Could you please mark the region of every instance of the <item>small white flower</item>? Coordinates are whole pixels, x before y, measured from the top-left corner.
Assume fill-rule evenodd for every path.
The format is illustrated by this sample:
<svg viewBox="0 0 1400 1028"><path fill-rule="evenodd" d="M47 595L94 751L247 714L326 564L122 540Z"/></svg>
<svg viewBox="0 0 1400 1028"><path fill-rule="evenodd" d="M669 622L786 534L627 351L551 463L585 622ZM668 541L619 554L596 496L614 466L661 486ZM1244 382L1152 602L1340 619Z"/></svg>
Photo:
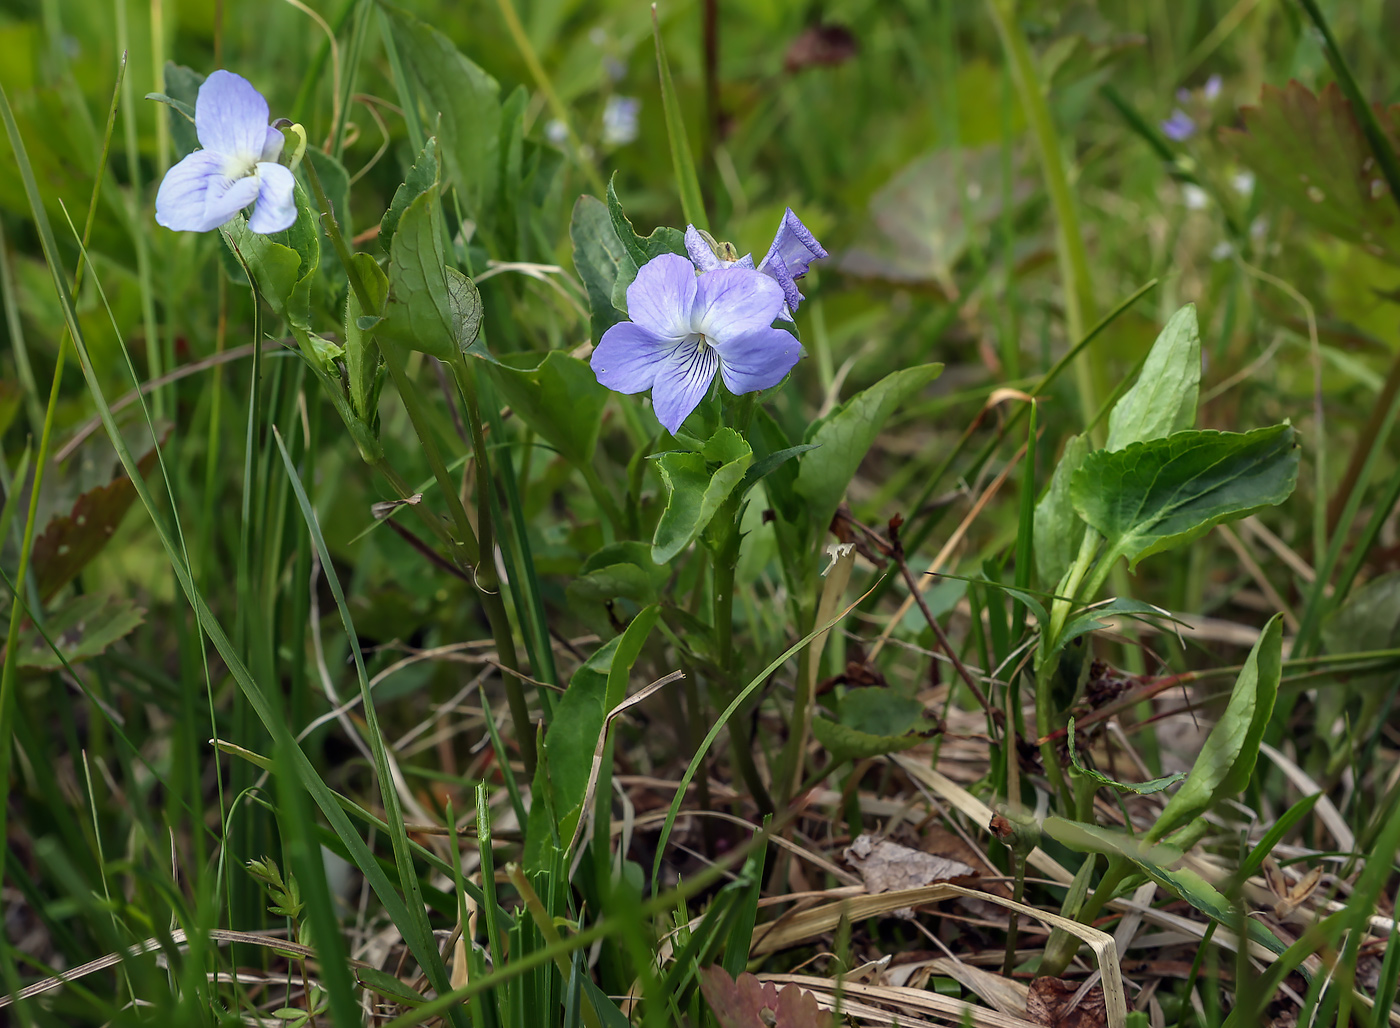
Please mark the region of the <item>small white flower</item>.
<svg viewBox="0 0 1400 1028"><path fill-rule="evenodd" d="M1194 184L1188 183L1183 185L1182 190L1183 201L1189 210L1203 210L1209 205L1209 197L1205 190Z"/></svg>

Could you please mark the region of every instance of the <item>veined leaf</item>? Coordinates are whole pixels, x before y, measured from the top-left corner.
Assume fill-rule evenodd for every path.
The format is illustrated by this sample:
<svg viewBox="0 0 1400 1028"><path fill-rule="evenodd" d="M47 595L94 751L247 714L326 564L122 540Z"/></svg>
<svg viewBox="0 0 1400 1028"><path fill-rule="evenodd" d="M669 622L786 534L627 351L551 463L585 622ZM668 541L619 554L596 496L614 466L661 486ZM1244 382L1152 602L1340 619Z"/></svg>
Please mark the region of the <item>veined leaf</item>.
<svg viewBox="0 0 1400 1028"><path fill-rule="evenodd" d="M703 453L677 451L659 455L657 463L668 492L668 501L655 530L651 556L657 564L667 564L699 535L742 479L753 459L749 446L733 429L722 428L708 442Z"/></svg>
<svg viewBox="0 0 1400 1028"><path fill-rule="evenodd" d="M55 610L48 612L44 624L47 641L30 622L22 632L18 644L18 667L40 670L56 670L62 667L64 659L71 665L100 655L113 643L127 635L144 621L145 611L130 600L93 594L85 594L73 598ZM50 641L60 652L55 653Z"/></svg>
<svg viewBox="0 0 1400 1028"><path fill-rule="evenodd" d="M1084 522L1075 511L1070 494L1071 479L1091 449L1087 436L1073 436L1068 441L1052 476L1050 487L1036 506L1033 526L1034 552L1037 573L1043 587L1048 590L1054 589L1074 562L1085 530Z"/></svg>
<svg viewBox="0 0 1400 1028"><path fill-rule="evenodd" d="M430 115L441 114L441 145L444 162L469 214L480 224L492 224L495 219L494 199L498 180L500 105L498 82L465 56L437 29L400 9L384 4L401 53L406 57Z"/></svg>
<svg viewBox="0 0 1400 1028"><path fill-rule="evenodd" d="M457 352L466 352L477 339L482 315L481 301L473 281L445 263L440 207L437 189L430 189L420 194L405 210L391 245L392 255L388 273L390 291L380 332L402 345L450 361Z"/></svg>
<svg viewBox="0 0 1400 1028"><path fill-rule="evenodd" d="M391 244L404 212L412 202L425 192L434 188L439 180L439 164L436 138L429 138L417 157L404 182L396 189L389 207L381 220L381 226L378 238L387 251Z"/></svg>
<svg viewBox="0 0 1400 1028"><path fill-rule="evenodd" d="M1221 799L1238 794L1247 785L1257 759L1261 742L1272 712L1280 683L1282 629L1281 616L1276 615L1267 625L1240 672L1225 711L1208 736L1186 780L1169 802L1145 837L1153 842L1198 816Z"/></svg>
<svg viewBox="0 0 1400 1028"><path fill-rule="evenodd" d="M582 195L575 204L570 228L574 265L585 286L588 295L592 322L592 338L596 345L608 328L622 320L620 312L613 302L613 291L624 263L631 266L631 274L635 276L635 267L615 229L607 206L595 197Z"/></svg>
<svg viewBox="0 0 1400 1028"><path fill-rule="evenodd" d="M1193 427L1195 423L1201 367L1199 328L1194 304L1187 304L1175 313L1158 336L1133 387L1121 397L1110 414L1106 450L1119 450L1133 443L1164 437Z"/></svg>
<svg viewBox="0 0 1400 1028"><path fill-rule="evenodd" d="M588 363L557 350L547 353L542 361L534 354L509 354L486 362L496 382L515 413L546 442L577 467L591 463L609 391L598 382Z"/></svg>
<svg viewBox="0 0 1400 1028"><path fill-rule="evenodd" d="M1282 502L1294 491L1299 460L1293 427L1286 423L1242 434L1207 431L1183 431L1164 438L1135 443L1122 450L1090 453L1071 480L1071 497L1078 514L1108 540L1107 561L1125 556L1133 567L1144 557L1197 539L1215 525Z"/></svg>
<svg viewBox="0 0 1400 1028"><path fill-rule="evenodd" d="M355 413L367 423L372 421L377 398L376 384L381 356L372 334L361 328L360 319L366 316L377 319L381 316L389 292L389 279L372 255L365 253L355 253L351 258L375 308L369 311L362 310L357 291L350 289L346 307L344 348L350 400Z"/></svg>

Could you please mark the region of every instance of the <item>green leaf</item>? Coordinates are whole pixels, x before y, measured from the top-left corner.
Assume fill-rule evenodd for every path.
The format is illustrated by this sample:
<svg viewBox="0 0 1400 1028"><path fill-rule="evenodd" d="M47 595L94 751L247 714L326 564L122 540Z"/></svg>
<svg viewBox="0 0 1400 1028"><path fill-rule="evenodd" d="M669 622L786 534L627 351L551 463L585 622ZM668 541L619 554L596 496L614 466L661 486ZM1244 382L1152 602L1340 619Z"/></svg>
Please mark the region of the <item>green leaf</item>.
<svg viewBox="0 0 1400 1028"><path fill-rule="evenodd" d="M37 670L58 670L65 661L71 665L99 655L144 622L145 610L128 599L106 597L90 593L75 597L55 610L48 611L44 624L45 638L32 623L27 623L18 642L18 667Z"/></svg>
<svg viewBox="0 0 1400 1028"><path fill-rule="evenodd" d="M915 698L904 696L888 688L872 687L849 690L840 700L838 706L838 719L840 724L874 736L899 736L911 731L915 726L928 727L923 722L923 704Z"/></svg>
<svg viewBox="0 0 1400 1028"><path fill-rule="evenodd" d="M198 92L206 77L190 68L167 61L163 73L165 93L149 93L146 98L168 104L171 108L169 116L172 144L176 155L181 158L196 149L199 145L194 122L194 115Z"/></svg>
<svg viewBox="0 0 1400 1028"><path fill-rule="evenodd" d="M1085 529L1084 522L1075 511L1070 492L1072 477L1082 464L1090 449L1088 436L1071 436L1052 476L1050 487L1036 506L1033 529L1034 557L1040 582L1045 589L1054 590L1075 561Z"/></svg>
<svg viewBox="0 0 1400 1028"><path fill-rule="evenodd" d="M458 51L452 42L438 30L402 10L385 5L399 50L410 66L429 114L441 114L440 134L444 161L467 211L481 225L493 225L496 215L493 202L498 178L500 107L498 82Z"/></svg>
<svg viewBox="0 0 1400 1028"><path fill-rule="evenodd" d="M651 547L644 542L627 541L606 546L588 558L579 573L568 585L569 595L586 602L604 602L618 598L626 598L643 605L656 603L661 588L669 576L669 568L656 564L651 558Z"/></svg>
<svg viewBox="0 0 1400 1028"><path fill-rule="evenodd" d="M818 538L824 534L851 480L887 419L906 399L925 387L941 373L942 364L928 364L893 372L876 384L852 397L808 430L804 442L821 445L821 454L801 460L795 491L808 502L809 522Z"/></svg>
<svg viewBox="0 0 1400 1028"><path fill-rule="evenodd" d="M347 240L353 238L354 232L351 220L350 193L350 175L338 159L313 145L306 148L304 159L312 164L325 192L343 235Z"/></svg>
<svg viewBox="0 0 1400 1028"><path fill-rule="evenodd" d="M596 344L607 329L623 319L613 301L613 291L624 263L630 266L635 276L635 266L614 227L607 206L595 197L583 194L575 204L570 229L575 267L586 288L591 312L592 339Z"/></svg>
<svg viewBox="0 0 1400 1028"><path fill-rule="evenodd" d="M840 761L880 756L909 749L926 740L922 734L875 735L822 717L813 717L811 724L812 734L832 756L833 761Z"/></svg>
<svg viewBox="0 0 1400 1028"><path fill-rule="evenodd" d="M711 439L703 453L677 451L662 454L656 460L668 494L668 501L655 530L652 547L652 558L656 564L667 564L699 535L742 479L753 458L749 445L733 429L722 428Z"/></svg>
<svg viewBox="0 0 1400 1028"><path fill-rule="evenodd" d="M1294 491L1299 459L1293 427L1287 423L1242 434L1194 430L1131 445L1117 452L1101 451L1089 454L1071 480L1071 497L1080 516L1107 539L1107 561L1124 555L1133 567L1144 557L1197 539L1215 525L1282 502Z"/></svg>
<svg viewBox="0 0 1400 1028"><path fill-rule="evenodd" d="M417 157L404 182L398 186L388 208L381 221L379 240L388 251L404 212L412 202L424 193L435 188L439 178L439 167L436 138L429 138Z"/></svg>
<svg viewBox="0 0 1400 1028"><path fill-rule="evenodd" d="M355 977L363 987L398 1004L414 1008L425 1004L428 1000L408 984L388 973L372 967L355 969Z"/></svg>
<svg viewBox="0 0 1400 1028"><path fill-rule="evenodd" d="M684 232L668 226L657 227L647 238L638 236L624 212L615 190L615 174L608 184L607 201L610 217L617 235L634 266L640 267L656 256L666 253L685 255ZM626 278L628 283L635 274L635 267ZM617 297L616 286L612 296Z"/></svg>
<svg viewBox="0 0 1400 1028"><path fill-rule="evenodd" d="M389 292L389 278L370 253L355 253L351 258L374 306L373 311L364 311L361 307L357 292L353 289L349 291L345 321L345 340L344 349L350 400L355 413L367 424L373 420L377 398L376 382L379 378L380 355L372 334L364 330L360 324L361 318L367 316L377 318L381 316Z"/></svg>
<svg viewBox="0 0 1400 1028"><path fill-rule="evenodd" d="M600 384L587 362L556 350L548 352L542 361L534 354L509 354L486 362L496 382L516 415L571 463L580 467L591 463L609 391Z"/></svg>
<svg viewBox="0 0 1400 1028"><path fill-rule="evenodd" d="M1241 109L1245 131L1225 130L1221 138L1256 175L1261 191L1278 199L1310 222L1391 262L1400 262L1400 212L1349 101L1334 82L1316 96L1295 80L1282 89L1264 85L1258 106ZM1400 151L1400 112L1394 107L1376 109L1378 120L1393 148Z"/></svg>
<svg viewBox="0 0 1400 1028"><path fill-rule="evenodd" d="M1219 801L1242 792L1249 782L1276 699L1281 675L1282 621L1276 614L1268 623L1240 672L1225 711L1206 739L1188 777L1166 806L1145 838L1154 841L1197 817Z"/></svg>
<svg viewBox="0 0 1400 1028"><path fill-rule="evenodd" d="M762 457L754 461L745 474L740 486L741 490L746 491L789 461L805 452L820 448L820 444L808 443L785 448Z"/></svg>
<svg viewBox="0 0 1400 1028"><path fill-rule="evenodd" d="M1199 390L1201 364L1199 328L1194 304L1188 304L1176 312L1162 330L1148 355L1137 381L1120 399L1110 414L1107 450L1119 450L1133 443L1161 438L1194 427Z"/></svg>
<svg viewBox="0 0 1400 1028"><path fill-rule="evenodd" d="M1197 873L1188 869L1172 869L1171 865L1182 859L1182 852L1174 846L1134 838L1122 833L1052 815L1043 822L1043 832L1063 845L1078 852L1100 853L1115 857L1125 857L1156 882L1176 894L1223 927L1233 930L1239 918L1228 899ZM1247 929L1252 940L1277 953L1282 953L1285 947L1265 926L1255 919L1246 917Z"/></svg>
<svg viewBox="0 0 1400 1028"><path fill-rule="evenodd" d="M405 346L450 362L457 352L467 352L478 336L482 314L481 301L473 281L445 263L440 207L436 188L419 195L405 210L393 240L388 275L390 292L380 333Z"/></svg>
<svg viewBox="0 0 1400 1028"><path fill-rule="evenodd" d="M551 800L558 821L557 830L562 844L567 844L579 822L595 749L604 726L610 691L625 687L625 680L658 616L659 608L650 606L634 619L623 634L602 646L575 672L557 707L544 740ZM541 869L549 827L537 819L536 808L543 814L545 803L532 804L524 865L528 869Z"/></svg>
<svg viewBox="0 0 1400 1028"><path fill-rule="evenodd" d="M1117 781L1085 765L1080 761L1075 741L1075 718L1070 718L1068 728L1068 748L1072 766L1076 772L1100 784L1139 795L1151 795L1157 793L1186 778L1186 772L1177 772L1141 783L1126 783Z"/></svg>

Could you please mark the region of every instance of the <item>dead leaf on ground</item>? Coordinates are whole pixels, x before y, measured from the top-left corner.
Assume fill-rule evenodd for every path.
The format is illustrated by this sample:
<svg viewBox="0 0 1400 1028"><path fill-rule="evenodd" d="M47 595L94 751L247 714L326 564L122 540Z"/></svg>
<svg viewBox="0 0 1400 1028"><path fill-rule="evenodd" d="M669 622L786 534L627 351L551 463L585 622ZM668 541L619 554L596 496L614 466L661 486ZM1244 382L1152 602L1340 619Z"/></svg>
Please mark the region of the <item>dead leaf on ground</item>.
<svg viewBox="0 0 1400 1028"><path fill-rule="evenodd" d="M1299 881L1295 882L1287 876L1272 857L1265 857L1263 864L1266 882L1270 891L1276 898L1273 904L1274 913L1281 920L1285 920L1307 901L1316 890L1323 874L1322 866L1315 867L1306 872Z"/></svg>
<svg viewBox="0 0 1400 1028"><path fill-rule="evenodd" d="M735 981L719 965L700 969L700 982L702 993L722 1028L833 1028L830 1014L821 1010L814 995L793 984L786 985L780 990L771 983L761 983L753 974L743 973Z"/></svg>
<svg viewBox="0 0 1400 1028"><path fill-rule="evenodd" d="M137 493L131 479L122 472L106 484L90 489L78 496L69 513L55 515L34 542L31 558L40 597L46 601L80 572L107 544L136 498ZM153 446L136 462L142 476L147 476L157 461L157 449Z"/></svg>
<svg viewBox="0 0 1400 1028"><path fill-rule="evenodd" d="M958 860L922 852L866 833L856 838L844 853L845 860L861 874L867 891L872 894L922 887L937 882L953 880L978 875L976 869Z"/></svg>
<svg viewBox="0 0 1400 1028"><path fill-rule="evenodd" d="M1094 985L1079 996L1083 984L1051 977L1038 977L1031 982L1026 1006L1027 1019L1048 1028L1104 1028L1107 1021L1105 998L1102 985Z"/></svg>

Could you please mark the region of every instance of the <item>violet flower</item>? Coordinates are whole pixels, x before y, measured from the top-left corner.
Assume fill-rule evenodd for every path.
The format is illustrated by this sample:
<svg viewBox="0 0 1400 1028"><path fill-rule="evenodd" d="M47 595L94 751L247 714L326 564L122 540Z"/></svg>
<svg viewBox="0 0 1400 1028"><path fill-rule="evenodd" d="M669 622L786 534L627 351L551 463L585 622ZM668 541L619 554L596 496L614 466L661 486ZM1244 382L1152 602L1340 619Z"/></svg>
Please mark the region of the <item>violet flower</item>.
<svg viewBox="0 0 1400 1028"><path fill-rule="evenodd" d="M296 221L293 172L277 162L285 139L280 131L270 126L267 100L246 80L233 72L214 71L199 88L195 108L195 128L202 148L191 153L167 172L156 197L156 222L175 231L206 232L225 224L247 205L257 203L248 221L249 230L266 235L287 229Z"/></svg>
<svg viewBox="0 0 1400 1028"><path fill-rule="evenodd" d="M828 253L790 208L787 208L768 253L757 267L758 271L770 277L782 287L786 306L779 316L789 321L803 298L795 282L806 275L812 261L828 257ZM706 238L693 226L688 226L685 238L686 247L691 259L703 273L725 267L755 268L752 255L728 260L718 256Z"/></svg>
<svg viewBox="0 0 1400 1028"><path fill-rule="evenodd" d="M1170 139L1177 142L1183 142L1191 137L1195 133L1196 127L1194 120L1181 109L1176 107L1170 117L1159 124L1163 133Z"/></svg>
<svg viewBox="0 0 1400 1028"><path fill-rule="evenodd" d="M616 391L635 394L651 389L654 410L660 423L674 434L707 394L717 372L733 394L764 390L781 382L804 352L793 334L771 326L783 308L783 291L772 279L749 268L731 265L697 276L694 264L677 254L661 254L644 265L626 291L630 321L615 324L605 332L589 362L601 384Z"/></svg>

